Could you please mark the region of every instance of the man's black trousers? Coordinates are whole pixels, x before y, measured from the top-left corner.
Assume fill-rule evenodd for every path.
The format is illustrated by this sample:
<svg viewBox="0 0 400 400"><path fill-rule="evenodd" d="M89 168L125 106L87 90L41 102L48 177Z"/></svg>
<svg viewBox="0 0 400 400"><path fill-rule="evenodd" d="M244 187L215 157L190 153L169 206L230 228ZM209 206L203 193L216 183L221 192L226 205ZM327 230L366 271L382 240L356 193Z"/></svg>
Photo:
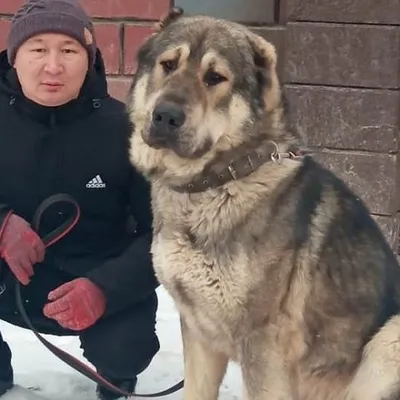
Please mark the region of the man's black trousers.
<svg viewBox="0 0 400 400"><path fill-rule="evenodd" d="M63 329L54 321L44 316L42 310L44 305L47 301L47 295L52 290L71 279L71 275L55 270L47 268L42 270L38 267L30 284L22 289L22 294L25 308L35 328L41 333L61 336L70 335L79 335L84 357L91 363L107 378L129 379L137 375L147 367L159 349L159 342L155 331L157 304L157 297L155 293L150 297L135 305L122 311L100 319L95 325L81 332L76 332ZM22 327L26 327L17 309L13 285L7 285L6 289L0 296L0 319ZM2 337L0 332L0 381L7 380L12 372L10 365L12 351ZM37 346L43 346L39 341Z"/></svg>

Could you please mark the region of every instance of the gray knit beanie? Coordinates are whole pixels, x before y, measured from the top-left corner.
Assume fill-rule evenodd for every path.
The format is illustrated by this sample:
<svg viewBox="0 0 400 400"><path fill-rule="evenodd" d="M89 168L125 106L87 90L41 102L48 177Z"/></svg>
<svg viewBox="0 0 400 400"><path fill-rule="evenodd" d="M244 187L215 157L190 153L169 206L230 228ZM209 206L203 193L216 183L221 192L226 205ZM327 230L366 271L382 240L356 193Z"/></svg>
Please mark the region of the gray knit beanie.
<svg viewBox="0 0 400 400"><path fill-rule="evenodd" d="M93 26L88 16L78 2L78 0L27 0L14 15L8 38L7 51L9 63L13 65L16 53L21 44L30 38L38 34L50 32L65 34L79 41L88 52L90 65L94 62L96 51L96 46Z"/></svg>

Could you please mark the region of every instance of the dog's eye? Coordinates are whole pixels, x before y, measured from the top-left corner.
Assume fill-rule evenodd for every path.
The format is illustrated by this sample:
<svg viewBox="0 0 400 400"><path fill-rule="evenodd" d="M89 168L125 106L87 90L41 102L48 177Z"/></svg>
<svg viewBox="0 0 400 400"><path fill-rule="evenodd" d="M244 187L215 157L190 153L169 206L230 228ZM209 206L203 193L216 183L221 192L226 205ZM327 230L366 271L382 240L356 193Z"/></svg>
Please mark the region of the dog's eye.
<svg viewBox="0 0 400 400"><path fill-rule="evenodd" d="M160 62L161 66L162 66L165 73L169 73L172 72L177 69L177 61L175 60L165 60Z"/></svg>
<svg viewBox="0 0 400 400"><path fill-rule="evenodd" d="M207 86L215 86L227 80L227 78L218 73L214 71L208 71L205 75L204 77L204 81Z"/></svg>

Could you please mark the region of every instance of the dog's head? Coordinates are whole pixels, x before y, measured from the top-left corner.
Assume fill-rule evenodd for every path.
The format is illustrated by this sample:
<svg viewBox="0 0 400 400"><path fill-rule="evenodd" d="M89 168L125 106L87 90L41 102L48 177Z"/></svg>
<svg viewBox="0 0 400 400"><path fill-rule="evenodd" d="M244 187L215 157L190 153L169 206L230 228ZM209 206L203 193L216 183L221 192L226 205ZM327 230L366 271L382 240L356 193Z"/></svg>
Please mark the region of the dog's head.
<svg viewBox="0 0 400 400"><path fill-rule="evenodd" d="M131 159L145 173L162 169L172 170L179 165L179 175L183 165L200 168L218 152L228 150L262 135L273 135L281 119L273 117L281 106L281 94L276 70L277 58L274 46L242 25L210 17L200 16L187 17L174 12L162 22L158 32L148 39L138 52L138 68L131 89L128 104L129 113L135 128L132 137Z"/></svg>

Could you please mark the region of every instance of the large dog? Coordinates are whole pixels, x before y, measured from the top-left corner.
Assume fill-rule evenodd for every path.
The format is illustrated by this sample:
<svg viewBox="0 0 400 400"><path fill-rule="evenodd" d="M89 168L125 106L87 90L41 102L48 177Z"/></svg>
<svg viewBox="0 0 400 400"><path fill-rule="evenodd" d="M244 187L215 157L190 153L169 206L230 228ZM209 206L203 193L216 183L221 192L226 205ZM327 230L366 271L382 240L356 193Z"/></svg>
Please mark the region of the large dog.
<svg viewBox="0 0 400 400"><path fill-rule="evenodd" d="M239 24L202 16L184 16L177 12L171 14L138 52L138 68L131 90L128 107L133 125L130 152L132 162L151 181L154 216L154 236L152 251L157 276L173 298L181 317L185 367L185 400L215 400L229 360L239 363L243 375L244 397L250 400L392 400L400 398L400 325L399 309L400 268L394 255L364 204L341 180L310 157L299 154L300 139L288 129L276 67L277 58L274 46Z"/></svg>

